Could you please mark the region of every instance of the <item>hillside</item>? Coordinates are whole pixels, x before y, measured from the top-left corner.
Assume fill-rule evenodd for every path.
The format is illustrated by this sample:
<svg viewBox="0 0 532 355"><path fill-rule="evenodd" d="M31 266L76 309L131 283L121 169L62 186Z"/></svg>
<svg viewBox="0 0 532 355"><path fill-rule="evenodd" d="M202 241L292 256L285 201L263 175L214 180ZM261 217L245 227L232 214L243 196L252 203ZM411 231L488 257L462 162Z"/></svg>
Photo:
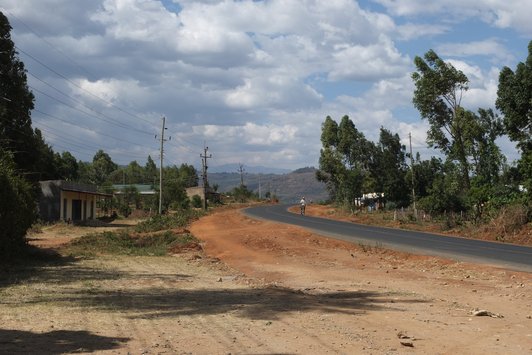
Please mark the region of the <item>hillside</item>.
<svg viewBox="0 0 532 355"><path fill-rule="evenodd" d="M315 174L316 168L302 168L286 174L258 174L246 173L244 176L244 184L252 191L259 193L259 183L260 185L260 194L263 198L268 191L279 198L281 202L291 203L297 201L304 195L308 201L323 201L328 199L328 195L324 184L316 180ZM211 186L217 183L219 192L227 192L240 185L240 174L236 173L209 173L209 182Z"/></svg>

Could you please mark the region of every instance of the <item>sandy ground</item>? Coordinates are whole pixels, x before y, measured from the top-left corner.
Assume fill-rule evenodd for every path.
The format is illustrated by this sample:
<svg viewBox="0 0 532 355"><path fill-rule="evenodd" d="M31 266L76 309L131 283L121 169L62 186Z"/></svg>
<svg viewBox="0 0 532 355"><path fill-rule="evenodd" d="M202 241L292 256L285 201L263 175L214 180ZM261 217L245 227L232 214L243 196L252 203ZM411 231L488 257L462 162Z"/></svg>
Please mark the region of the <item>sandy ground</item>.
<svg viewBox="0 0 532 355"><path fill-rule="evenodd" d="M236 210L220 210L194 223L191 232L203 241L204 253L195 252L166 257L103 256L92 259L69 259L50 265L0 275L0 353L51 353L190 354L515 354L532 353L532 274L387 251L379 248L350 244L321 237L299 228L250 219ZM56 249L59 236L63 242L79 233L44 231L31 242ZM480 309L485 316L473 315Z"/></svg>

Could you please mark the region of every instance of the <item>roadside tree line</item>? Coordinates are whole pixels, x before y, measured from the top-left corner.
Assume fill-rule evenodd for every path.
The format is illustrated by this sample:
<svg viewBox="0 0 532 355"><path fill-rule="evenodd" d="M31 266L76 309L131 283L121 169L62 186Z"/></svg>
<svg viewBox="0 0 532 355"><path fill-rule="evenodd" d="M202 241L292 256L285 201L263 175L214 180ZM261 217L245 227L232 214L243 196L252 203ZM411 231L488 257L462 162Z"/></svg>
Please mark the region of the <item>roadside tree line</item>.
<svg viewBox="0 0 532 355"><path fill-rule="evenodd" d="M465 74L440 58L434 51L430 50L422 57L416 57L414 62L417 70L411 75L415 85L413 102L423 119L428 121L427 144L441 152L441 156L423 160L416 153L412 170L406 159L410 157L398 134L381 127L378 142L370 142L347 115L337 122L328 115L322 125L321 140L322 144L317 175L318 180L325 182L332 200L351 209L359 207L360 197L365 193L377 192L384 193L384 198L389 208L412 206L414 194L420 208L434 215L450 212L467 212L476 221L492 218L503 208L510 205L518 205L523 209L529 222L532 218L532 40L528 47L528 56L526 62L518 64L515 70L506 67L501 70L495 105L502 117L491 109L480 108L475 112L465 109L462 102L463 94L469 89L469 80ZM496 140L506 134L516 144L521 158L509 165Z"/></svg>

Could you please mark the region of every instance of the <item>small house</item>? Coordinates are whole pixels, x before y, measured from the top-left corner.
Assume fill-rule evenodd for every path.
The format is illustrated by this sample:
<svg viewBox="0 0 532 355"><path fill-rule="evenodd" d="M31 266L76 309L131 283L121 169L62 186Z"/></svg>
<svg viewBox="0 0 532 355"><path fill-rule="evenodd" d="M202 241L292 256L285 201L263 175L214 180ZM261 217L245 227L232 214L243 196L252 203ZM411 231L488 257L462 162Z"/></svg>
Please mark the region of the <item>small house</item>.
<svg viewBox="0 0 532 355"><path fill-rule="evenodd" d="M112 197L112 195L98 192L96 186L71 182L60 180L49 180L47 181L40 181L41 193L39 201L39 213L42 220L49 222L61 220L66 221L75 221L73 222L92 220L96 218L96 202L99 200Z"/></svg>

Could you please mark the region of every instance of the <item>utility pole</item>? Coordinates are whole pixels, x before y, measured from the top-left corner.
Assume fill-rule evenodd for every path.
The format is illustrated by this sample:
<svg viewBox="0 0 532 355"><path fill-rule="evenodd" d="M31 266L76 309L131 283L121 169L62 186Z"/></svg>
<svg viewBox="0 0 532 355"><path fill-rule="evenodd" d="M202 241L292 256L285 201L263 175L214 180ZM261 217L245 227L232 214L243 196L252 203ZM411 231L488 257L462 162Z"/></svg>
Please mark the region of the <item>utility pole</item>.
<svg viewBox="0 0 532 355"><path fill-rule="evenodd" d="M239 167L238 171L240 174L241 186L244 186L244 182L243 177L245 170L243 166L244 165L239 163Z"/></svg>
<svg viewBox="0 0 532 355"><path fill-rule="evenodd" d="M258 191L259 195L259 199L260 201L262 197L261 194L261 174L259 173L258 178L259 182Z"/></svg>
<svg viewBox="0 0 532 355"><path fill-rule="evenodd" d="M204 154L199 154L202 159L202 168L203 190L204 195L203 202L203 206L204 210L207 210L207 189L208 185L207 168L208 170L207 160L208 158L212 158L212 154L207 155L208 147L204 145Z"/></svg>
<svg viewBox="0 0 532 355"><path fill-rule="evenodd" d="M163 160L164 148L164 144L165 138L164 140L165 124L165 118L163 115L162 120L162 125L160 141L160 174L159 181L160 185L159 190L159 215L163 214L162 213L162 209L163 187Z"/></svg>
<svg viewBox="0 0 532 355"><path fill-rule="evenodd" d="M410 154L411 164L412 184L412 193L413 203L414 215L417 220L416 198L415 197L415 188L414 169L414 163L412 149L412 144L411 133L409 133Z"/></svg>

